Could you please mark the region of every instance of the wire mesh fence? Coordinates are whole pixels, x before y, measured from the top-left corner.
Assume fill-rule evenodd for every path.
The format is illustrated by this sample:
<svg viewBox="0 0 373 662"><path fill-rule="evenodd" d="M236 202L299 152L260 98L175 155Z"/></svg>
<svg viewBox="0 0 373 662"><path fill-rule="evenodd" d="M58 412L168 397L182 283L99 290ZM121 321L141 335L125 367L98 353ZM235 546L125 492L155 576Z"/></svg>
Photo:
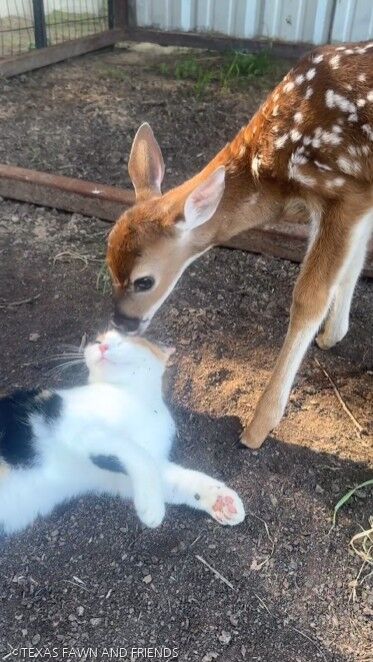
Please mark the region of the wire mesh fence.
<svg viewBox="0 0 373 662"><path fill-rule="evenodd" d="M54 45L63 42L99 33L112 27L112 0L0 0L0 58L7 57L31 51L36 48Z"/></svg>

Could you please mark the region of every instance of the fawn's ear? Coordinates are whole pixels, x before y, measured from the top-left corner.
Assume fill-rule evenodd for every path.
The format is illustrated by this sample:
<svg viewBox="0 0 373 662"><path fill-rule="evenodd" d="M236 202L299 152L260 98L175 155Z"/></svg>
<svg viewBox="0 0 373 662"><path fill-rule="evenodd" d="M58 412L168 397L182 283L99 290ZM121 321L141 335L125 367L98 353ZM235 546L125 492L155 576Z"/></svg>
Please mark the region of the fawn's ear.
<svg viewBox="0 0 373 662"><path fill-rule="evenodd" d="M161 151L149 123L143 123L138 130L136 134L132 146L128 166L128 171L136 193L136 199L145 199L149 197L161 195L161 185L163 180L165 168Z"/></svg>
<svg viewBox="0 0 373 662"><path fill-rule="evenodd" d="M185 221L179 221L178 226L182 229L189 231L201 225L210 219L214 214L219 204L224 192L225 182L225 170L224 166L220 166L201 184L189 195L185 203L184 210L184 215Z"/></svg>

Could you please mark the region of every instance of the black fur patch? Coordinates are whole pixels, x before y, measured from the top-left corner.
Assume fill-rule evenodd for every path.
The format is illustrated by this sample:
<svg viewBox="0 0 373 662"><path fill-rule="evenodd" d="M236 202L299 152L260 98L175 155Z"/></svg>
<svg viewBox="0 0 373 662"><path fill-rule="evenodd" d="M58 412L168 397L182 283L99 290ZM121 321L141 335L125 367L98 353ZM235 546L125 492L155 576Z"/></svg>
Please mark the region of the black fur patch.
<svg viewBox="0 0 373 662"><path fill-rule="evenodd" d="M32 465L36 458L32 427L30 420L31 414L40 414L49 425L61 415L62 405L62 397L50 391L33 389L35 390L20 390L0 399L0 456L9 464L15 466Z"/></svg>
<svg viewBox="0 0 373 662"><path fill-rule="evenodd" d="M127 474L122 464L116 456L111 455L105 456L107 455L91 455L90 458L91 462L100 468L103 469L114 472Z"/></svg>

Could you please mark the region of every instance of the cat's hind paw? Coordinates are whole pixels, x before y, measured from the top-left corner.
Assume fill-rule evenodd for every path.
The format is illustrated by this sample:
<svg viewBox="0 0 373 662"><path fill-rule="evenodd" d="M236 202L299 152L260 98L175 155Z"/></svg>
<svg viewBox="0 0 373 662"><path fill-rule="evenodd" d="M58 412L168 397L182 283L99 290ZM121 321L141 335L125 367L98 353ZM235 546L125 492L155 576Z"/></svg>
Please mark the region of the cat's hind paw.
<svg viewBox="0 0 373 662"><path fill-rule="evenodd" d="M202 499L200 505L218 522L223 525L235 526L241 523L245 517L245 512L243 504L238 494L223 484L216 484L216 486L211 486L206 494L201 495Z"/></svg>

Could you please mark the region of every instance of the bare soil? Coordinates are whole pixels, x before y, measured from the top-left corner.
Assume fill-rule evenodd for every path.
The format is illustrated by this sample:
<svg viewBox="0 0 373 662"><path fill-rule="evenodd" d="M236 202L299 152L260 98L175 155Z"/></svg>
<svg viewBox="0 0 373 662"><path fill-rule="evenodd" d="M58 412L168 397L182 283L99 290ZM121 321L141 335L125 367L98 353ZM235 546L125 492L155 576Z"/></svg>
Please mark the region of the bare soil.
<svg viewBox="0 0 373 662"><path fill-rule="evenodd" d="M335 531L329 532L334 504L350 487L372 476L372 437L359 437L314 358L324 366L357 419L371 433L372 283L362 280L357 287L348 337L327 354L312 346L297 379L286 416L260 451L251 452L239 446L240 419L248 420L268 378L286 330L292 289L299 267L289 262L216 248L191 266L154 321L149 336L176 345L177 352L168 373L165 395L179 425L174 454L178 461L222 478L241 495L247 507L246 523L234 529L222 528L204 516L185 509L169 508L165 523L155 532L141 527L130 505L108 498L87 497L58 508L54 514L23 533L0 542L0 657L21 646L56 647L58 659L78 659L63 653L63 647L98 647L177 646L180 660L221 661L343 662L372 660L373 597L369 578L358 586L355 602L350 597L361 562L348 548L351 536L367 524L372 511L371 493L361 491L341 513ZM153 126L165 155L167 184L174 184L195 171L247 121L275 79L248 83L245 89L224 93L214 85L202 99L195 99L193 83L166 79L158 73L157 61L177 57L146 50L142 55L119 49L89 56L0 83L0 162L87 178L111 184L130 185L124 168L137 124L147 119ZM111 307L110 295L97 286L109 225L101 221L9 201L0 201L0 237L1 391L20 386L73 384L85 377L82 373L50 374L51 358L63 343L79 343L84 333L91 336L106 323ZM200 556L231 583L229 587L201 562ZM31 303L13 304L32 297Z"/></svg>

